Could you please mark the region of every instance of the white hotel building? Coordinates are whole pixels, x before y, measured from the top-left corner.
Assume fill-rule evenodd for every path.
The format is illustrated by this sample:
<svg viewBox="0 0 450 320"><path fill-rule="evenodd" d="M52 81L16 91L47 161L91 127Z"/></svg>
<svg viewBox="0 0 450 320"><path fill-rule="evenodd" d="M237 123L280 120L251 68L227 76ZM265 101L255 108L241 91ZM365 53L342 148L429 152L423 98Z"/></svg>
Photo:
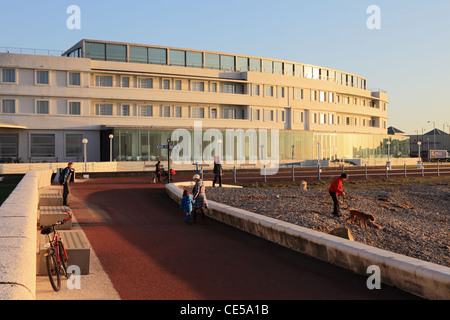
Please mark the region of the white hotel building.
<svg viewBox="0 0 450 320"><path fill-rule="evenodd" d="M83 161L83 138L88 139L88 161L110 161L110 134L114 135L112 152L114 161L145 161L166 160L167 151L158 149L157 145L166 144L174 129L182 128L192 131L196 121L202 121L202 130L217 129L224 132L228 129L241 129L245 132L251 129L279 129L279 161L298 161L310 159L333 159L385 158L387 153L386 141L391 140L391 157L406 156L410 153L408 137L387 136L387 96L385 92L368 90L365 78L345 72L301 63L234 54L146 45L89 40L82 40L59 57L22 54L0 53L0 162L17 161L30 162ZM251 141L245 139L245 153L248 158ZM206 147L210 142L204 140L200 146L192 145L192 150Z"/></svg>

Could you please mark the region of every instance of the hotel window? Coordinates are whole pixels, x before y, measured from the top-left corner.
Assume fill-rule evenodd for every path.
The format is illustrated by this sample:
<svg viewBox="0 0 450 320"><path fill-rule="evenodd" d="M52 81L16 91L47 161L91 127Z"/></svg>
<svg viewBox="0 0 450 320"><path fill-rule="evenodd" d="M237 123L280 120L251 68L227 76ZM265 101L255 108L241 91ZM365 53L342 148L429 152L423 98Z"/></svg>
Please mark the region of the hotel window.
<svg viewBox="0 0 450 320"><path fill-rule="evenodd" d="M258 85L253 85L253 95L258 96L260 95L260 86Z"/></svg>
<svg viewBox="0 0 450 320"><path fill-rule="evenodd" d="M127 49L126 45L106 44L106 59L107 61L126 62L127 60Z"/></svg>
<svg viewBox="0 0 450 320"><path fill-rule="evenodd" d="M149 105L141 105L143 106L139 106L139 115L143 117L153 117L153 106Z"/></svg>
<svg viewBox="0 0 450 320"><path fill-rule="evenodd" d="M72 86L81 86L81 74L79 73L74 73L70 72L69 75L69 85Z"/></svg>
<svg viewBox="0 0 450 320"><path fill-rule="evenodd" d="M219 55L213 54L205 54L205 68L210 69L220 69L220 59Z"/></svg>
<svg viewBox="0 0 450 320"><path fill-rule="evenodd" d="M166 90L170 90L170 80L163 80L163 89Z"/></svg>
<svg viewBox="0 0 450 320"><path fill-rule="evenodd" d="M285 120L285 111L281 111L280 114L281 123L282 122L286 121Z"/></svg>
<svg viewBox="0 0 450 320"><path fill-rule="evenodd" d="M182 90L182 84L181 80L175 80L175 90Z"/></svg>
<svg viewBox="0 0 450 320"><path fill-rule="evenodd" d="M191 111L191 118L204 118L204 108L200 107L193 107Z"/></svg>
<svg viewBox="0 0 450 320"><path fill-rule="evenodd" d="M11 99L4 99L6 100L2 100L2 113L7 114L12 114L16 113L16 101Z"/></svg>
<svg viewBox="0 0 450 320"><path fill-rule="evenodd" d="M326 114L320 113L320 124L326 124Z"/></svg>
<svg viewBox="0 0 450 320"><path fill-rule="evenodd" d="M322 91L320 91L320 102L326 102L326 92Z"/></svg>
<svg viewBox="0 0 450 320"><path fill-rule="evenodd" d="M303 69L303 65L295 65L294 72L294 76L298 77L302 77L304 76L303 74L304 70Z"/></svg>
<svg viewBox="0 0 450 320"><path fill-rule="evenodd" d="M211 83L211 92L215 93L216 91L217 93L217 83Z"/></svg>
<svg viewBox="0 0 450 320"><path fill-rule="evenodd" d="M361 99L363 100L361 100L361 105L364 106L366 106L366 100Z"/></svg>
<svg viewBox="0 0 450 320"><path fill-rule="evenodd" d="M236 70L240 72L244 72L248 71L249 67L249 59L247 58L241 57L237 57L237 66Z"/></svg>
<svg viewBox="0 0 450 320"><path fill-rule="evenodd" d="M253 111L253 121L259 121L260 119L260 110L258 109L254 110Z"/></svg>
<svg viewBox="0 0 450 320"><path fill-rule="evenodd" d="M350 102L349 97L343 97L343 104L349 104Z"/></svg>
<svg viewBox="0 0 450 320"><path fill-rule="evenodd" d="M101 43L96 43L86 42L85 45L85 57L88 58L95 60L106 60L106 53L105 44Z"/></svg>
<svg viewBox="0 0 450 320"><path fill-rule="evenodd" d="M317 113L313 113L313 116L312 123L317 123Z"/></svg>
<svg viewBox="0 0 450 320"><path fill-rule="evenodd" d="M328 73L328 80L330 81L334 81L336 76L335 73L335 71L333 71L329 70Z"/></svg>
<svg viewBox="0 0 450 320"><path fill-rule="evenodd" d="M0 134L0 158L17 158L18 156L18 134Z"/></svg>
<svg viewBox="0 0 450 320"><path fill-rule="evenodd" d="M265 96L272 97L273 97L274 93L273 88L273 86L265 86Z"/></svg>
<svg viewBox="0 0 450 320"><path fill-rule="evenodd" d="M319 76L319 68L312 68L312 79L317 79L321 78Z"/></svg>
<svg viewBox="0 0 450 320"><path fill-rule="evenodd" d="M129 61L131 63L138 63L147 64L148 62L148 55L147 48L143 47L138 47L130 46L129 49L129 56L130 54Z"/></svg>
<svg viewBox="0 0 450 320"><path fill-rule="evenodd" d="M231 71L235 71L235 57L233 56L220 55L220 64L221 70Z"/></svg>
<svg viewBox="0 0 450 320"><path fill-rule="evenodd" d="M39 100L37 101L36 102L36 114L49 114L49 101Z"/></svg>
<svg viewBox="0 0 450 320"><path fill-rule="evenodd" d="M187 52L186 55L186 61L187 59L186 66L188 67L199 68L203 68L203 54L198 52Z"/></svg>
<svg viewBox="0 0 450 320"><path fill-rule="evenodd" d="M224 84L223 87L223 93L229 93L233 94L236 93L236 85L232 84Z"/></svg>
<svg viewBox="0 0 450 320"><path fill-rule="evenodd" d="M36 84L40 84L47 85L49 84L49 71L36 71Z"/></svg>
<svg viewBox="0 0 450 320"><path fill-rule="evenodd" d="M345 124L347 125L351 125L351 118L349 117L345 117Z"/></svg>
<svg viewBox="0 0 450 320"><path fill-rule="evenodd" d="M82 155L82 145L83 135L81 134L66 134L65 137L65 141L66 157L81 157Z"/></svg>
<svg viewBox="0 0 450 320"><path fill-rule="evenodd" d="M149 78L139 78L139 84L140 88L152 89L153 87L153 79Z"/></svg>
<svg viewBox="0 0 450 320"><path fill-rule="evenodd" d="M296 111L295 113L294 111L294 122L298 123L302 123L303 121L303 112Z"/></svg>
<svg viewBox="0 0 450 320"><path fill-rule="evenodd" d="M249 71L256 72L261 72L261 60L259 59L249 59Z"/></svg>
<svg viewBox="0 0 450 320"><path fill-rule="evenodd" d="M218 117L218 115L217 108L212 108L211 111L211 119L217 119Z"/></svg>
<svg viewBox="0 0 450 320"><path fill-rule="evenodd" d="M268 73L273 73L273 62L271 61L263 60L263 72Z"/></svg>
<svg viewBox="0 0 450 320"><path fill-rule="evenodd" d="M226 109L223 111L224 117L224 119L244 119L245 115L245 114L244 110L238 110L240 111L239 113L237 109Z"/></svg>
<svg viewBox="0 0 450 320"><path fill-rule="evenodd" d="M284 98L285 94L284 95L285 89L284 87L279 87L278 90L278 98Z"/></svg>
<svg viewBox="0 0 450 320"><path fill-rule="evenodd" d="M301 89L295 88L294 91L294 99L303 99L303 89Z"/></svg>
<svg viewBox="0 0 450 320"><path fill-rule="evenodd" d="M330 103L334 103L334 93L330 92L329 95L329 101Z"/></svg>
<svg viewBox="0 0 450 320"><path fill-rule="evenodd" d="M69 102L68 107L68 114L71 115L80 115L81 113L81 103L79 102Z"/></svg>
<svg viewBox="0 0 450 320"><path fill-rule="evenodd" d="M166 49L154 48L148 48L148 53L149 59L148 57L149 64L163 65L167 65L167 51Z"/></svg>
<svg viewBox="0 0 450 320"><path fill-rule="evenodd" d="M265 113L265 121L274 121L274 111L272 110L267 110Z"/></svg>
<svg viewBox="0 0 450 320"><path fill-rule="evenodd" d="M203 92L204 90L204 82L192 82L191 87L192 91L199 91Z"/></svg>
<svg viewBox="0 0 450 320"><path fill-rule="evenodd" d="M294 66L291 64L286 64L285 62L284 67L284 74L288 76L293 76L294 72Z"/></svg>
<svg viewBox="0 0 450 320"><path fill-rule="evenodd" d="M304 66L304 77L307 78L311 79L313 78L313 74L312 67L306 66Z"/></svg>
<svg viewBox="0 0 450 320"><path fill-rule="evenodd" d="M95 111L95 115L102 116L112 116L113 114L113 105L111 104L96 104Z"/></svg>
<svg viewBox="0 0 450 320"><path fill-rule="evenodd" d="M16 83L16 73L15 69L2 69L2 82L5 83Z"/></svg>
<svg viewBox="0 0 450 320"><path fill-rule="evenodd" d="M130 86L130 77L121 77L121 87L125 88L129 88Z"/></svg>
<svg viewBox="0 0 450 320"><path fill-rule="evenodd" d="M170 50L169 53L169 62L171 66L181 66L185 67L186 65L186 53L185 51L175 50Z"/></svg>
<svg viewBox="0 0 450 320"><path fill-rule="evenodd" d="M170 111L171 107L169 106L164 106L163 109L163 117L170 117Z"/></svg>
<svg viewBox="0 0 450 320"><path fill-rule="evenodd" d="M317 101L317 91L313 90L311 92L311 101Z"/></svg>
<svg viewBox="0 0 450 320"><path fill-rule="evenodd" d="M273 73L276 74L282 75L283 73L283 63L281 62L273 62Z"/></svg>
<svg viewBox="0 0 450 320"><path fill-rule="evenodd" d="M329 114L329 124L334 124L334 114Z"/></svg>
<svg viewBox="0 0 450 320"><path fill-rule="evenodd" d="M96 86L101 87L112 87L113 85L113 77L111 76L95 76L95 82Z"/></svg>
<svg viewBox="0 0 450 320"><path fill-rule="evenodd" d="M175 117L177 118L181 118L182 116L182 108L180 106L176 106L175 109Z"/></svg>
<svg viewBox="0 0 450 320"><path fill-rule="evenodd" d="M121 115L124 116L130 116L130 105L122 105L121 108Z"/></svg>
<svg viewBox="0 0 450 320"><path fill-rule="evenodd" d="M55 157L55 134L30 134L30 157Z"/></svg>

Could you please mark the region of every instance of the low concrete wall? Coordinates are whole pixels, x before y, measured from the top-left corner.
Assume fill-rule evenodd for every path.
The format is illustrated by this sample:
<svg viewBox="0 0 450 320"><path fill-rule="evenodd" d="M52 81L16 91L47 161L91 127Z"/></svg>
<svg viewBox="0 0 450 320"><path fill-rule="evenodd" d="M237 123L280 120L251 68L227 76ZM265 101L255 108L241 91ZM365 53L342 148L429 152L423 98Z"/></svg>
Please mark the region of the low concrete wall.
<svg viewBox="0 0 450 320"><path fill-rule="evenodd" d="M225 205L209 200L210 211L208 215L212 218L291 249L297 251L368 277L367 270L368 266L377 265L380 269L382 282L427 299L450 299L450 268L427 262L376 248L313 230L268 217ZM166 193L179 204L183 192L177 185L187 185L187 183L166 184Z"/></svg>
<svg viewBox="0 0 450 320"><path fill-rule="evenodd" d="M51 185L52 170L45 170L43 171L32 171L28 172L0 208L0 300L28 300L35 299L36 285L36 269L37 217L39 198L39 188L45 187Z"/></svg>

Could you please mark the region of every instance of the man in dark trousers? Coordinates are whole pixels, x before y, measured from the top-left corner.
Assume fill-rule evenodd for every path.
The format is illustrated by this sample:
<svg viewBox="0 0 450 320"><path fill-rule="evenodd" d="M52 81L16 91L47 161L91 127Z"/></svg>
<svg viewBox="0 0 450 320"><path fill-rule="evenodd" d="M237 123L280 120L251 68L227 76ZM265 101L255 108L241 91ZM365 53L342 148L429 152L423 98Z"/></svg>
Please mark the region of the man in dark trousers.
<svg viewBox="0 0 450 320"><path fill-rule="evenodd" d="M345 192L343 191L342 186L343 182L347 179L347 175L346 173L342 173L340 177L336 178L332 183L329 188L329 192L332 198L334 204L334 208L333 215L337 217L341 216L340 211L340 207L338 197L339 193L345 196Z"/></svg>
<svg viewBox="0 0 450 320"><path fill-rule="evenodd" d="M67 202L67 198L69 193L69 187L70 181L72 178L73 173L74 175L73 163L69 162L67 167L63 169L61 173L60 182L63 186L63 206L70 206Z"/></svg>
<svg viewBox="0 0 450 320"><path fill-rule="evenodd" d="M222 178L223 170L221 164L217 161L214 162L214 167L213 172L215 176L213 182L213 186L214 188L217 181L218 180L219 182L219 186L222 187Z"/></svg>

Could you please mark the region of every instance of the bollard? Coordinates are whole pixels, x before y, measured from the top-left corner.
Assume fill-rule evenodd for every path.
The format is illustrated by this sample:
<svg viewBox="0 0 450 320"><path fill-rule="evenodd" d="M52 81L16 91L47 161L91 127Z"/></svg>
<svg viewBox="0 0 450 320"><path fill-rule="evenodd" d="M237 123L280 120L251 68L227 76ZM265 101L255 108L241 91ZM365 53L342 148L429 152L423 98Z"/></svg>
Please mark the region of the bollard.
<svg viewBox="0 0 450 320"><path fill-rule="evenodd" d="M318 166L318 180L320 181L321 180L320 171L321 171L320 168L320 163Z"/></svg>
<svg viewBox="0 0 450 320"><path fill-rule="evenodd" d="M437 162L437 176L440 176L439 167L439 159Z"/></svg>
<svg viewBox="0 0 450 320"><path fill-rule="evenodd" d="M200 173L201 171L201 179L203 182L203 168L202 166Z"/></svg>
<svg viewBox="0 0 450 320"><path fill-rule="evenodd" d="M388 178L388 165L386 165L386 178Z"/></svg>
<svg viewBox="0 0 450 320"><path fill-rule="evenodd" d="M407 176L406 163L404 163L404 176L406 179Z"/></svg>
<svg viewBox="0 0 450 320"><path fill-rule="evenodd" d="M234 166L233 171L233 183L236 183L236 166Z"/></svg>
<svg viewBox="0 0 450 320"><path fill-rule="evenodd" d="M422 165L421 172L422 177L424 177L424 165Z"/></svg>
<svg viewBox="0 0 450 320"><path fill-rule="evenodd" d="M345 166L346 165L342 164L342 173L345 173Z"/></svg>
<svg viewBox="0 0 450 320"><path fill-rule="evenodd" d="M367 180L368 177L367 172L367 164L365 164L365 179Z"/></svg>
<svg viewBox="0 0 450 320"><path fill-rule="evenodd" d="M264 165L264 182L267 182L266 175L266 165Z"/></svg>
<svg viewBox="0 0 450 320"><path fill-rule="evenodd" d="M294 165L292 165L292 181L294 182L295 181L294 170Z"/></svg>

